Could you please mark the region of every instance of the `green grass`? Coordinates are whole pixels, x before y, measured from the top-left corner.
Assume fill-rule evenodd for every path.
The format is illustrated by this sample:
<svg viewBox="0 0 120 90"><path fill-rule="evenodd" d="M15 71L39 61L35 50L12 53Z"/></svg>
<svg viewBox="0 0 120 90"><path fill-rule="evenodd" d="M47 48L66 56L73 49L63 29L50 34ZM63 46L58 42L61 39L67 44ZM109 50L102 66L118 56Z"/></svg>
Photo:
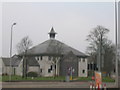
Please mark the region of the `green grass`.
<svg viewBox="0 0 120 90"><path fill-rule="evenodd" d="M0 81L2 81L2 76L0 74Z"/></svg>
<svg viewBox="0 0 120 90"><path fill-rule="evenodd" d="M113 79L109 77L103 77L102 81L105 82L115 82L115 79Z"/></svg>
<svg viewBox="0 0 120 90"><path fill-rule="evenodd" d="M115 80L109 77L103 77L102 80L104 82L115 82ZM79 77L78 80L81 81L91 81L92 80L91 77L86 77L88 78L84 77Z"/></svg>
<svg viewBox="0 0 120 90"><path fill-rule="evenodd" d="M78 80L81 81L91 81L91 77L78 77Z"/></svg>
<svg viewBox="0 0 120 90"><path fill-rule="evenodd" d="M62 80L60 81L65 80L65 77L54 77L56 78L52 77L36 77L32 78L32 77L23 78L20 76L12 76L11 80L12 78L12 81L16 81L27 80L27 81L32 80ZM2 81L9 81L9 76L2 76Z"/></svg>
<svg viewBox="0 0 120 90"><path fill-rule="evenodd" d="M55 77L35 77L32 79L31 77L23 78L20 76L12 76L12 81L20 81L24 80L28 81L32 80L35 81L65 81L65 77L60 76L53 78ZM73 77L73 81L75 78L75 80L80 81L91 81L91 77ZM114 82L115 80L109 77L103 77L102 81L105 82ZM2 81L9 81L9 76L2 76Z"/></svg>

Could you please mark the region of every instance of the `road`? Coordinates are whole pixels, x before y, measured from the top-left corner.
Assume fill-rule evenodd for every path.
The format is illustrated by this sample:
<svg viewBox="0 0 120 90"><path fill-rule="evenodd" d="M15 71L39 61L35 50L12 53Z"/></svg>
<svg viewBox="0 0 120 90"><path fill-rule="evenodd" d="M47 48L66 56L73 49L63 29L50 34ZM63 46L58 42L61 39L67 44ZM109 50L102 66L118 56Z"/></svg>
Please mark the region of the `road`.
<svg viewBox="0 0 120 90"><path fill-rule="evenodd" d="M3 82L2 84L2 88L89 88L90 82ZM114 88L115 86L115 84L113 83L106 83L107 88Z"/></svg>

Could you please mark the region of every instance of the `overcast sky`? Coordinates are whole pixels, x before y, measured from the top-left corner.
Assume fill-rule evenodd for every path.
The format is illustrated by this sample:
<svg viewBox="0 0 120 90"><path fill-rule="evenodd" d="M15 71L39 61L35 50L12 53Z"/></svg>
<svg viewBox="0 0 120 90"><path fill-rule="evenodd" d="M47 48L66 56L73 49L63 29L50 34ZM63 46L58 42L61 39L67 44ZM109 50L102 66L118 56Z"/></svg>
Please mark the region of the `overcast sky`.
<svg viewBox="0 0 120 90"><path fill-rule="evenodd" d="M84 53L86 52L86 49L88 45L88 42L86 41L86 37L92 29L96 27L97 25L101 25L109 29L111 31L110 32L108 36L113 42L115 41L114 18L114 2L66 2L56 2L58 3L52 2L44 2L46 3L40 2L32 2L30 3L26 2L16 3L10 2L12 3L3 3L2 12L2 22L3 26L2 39L2 56L6 57L9 56L10 38L10 30L12 23L16 22L17 24L13 29L13 54L17 53L16 46L19 41L24 37L28 35L33 42L33 46L34 46L43 42L44 41L49 39L48 34L48 33L52 27L54 28L57 33L56 39Z"/></svg>

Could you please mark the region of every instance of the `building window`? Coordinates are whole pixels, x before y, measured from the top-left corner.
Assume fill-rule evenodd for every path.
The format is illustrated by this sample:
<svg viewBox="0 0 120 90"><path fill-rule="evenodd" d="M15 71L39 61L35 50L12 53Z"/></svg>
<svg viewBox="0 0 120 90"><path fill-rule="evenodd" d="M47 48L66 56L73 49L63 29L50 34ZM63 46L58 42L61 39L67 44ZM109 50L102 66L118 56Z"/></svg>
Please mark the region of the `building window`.
<svg viewBox="0 0 120 90"><path fill-rule="evenodd" d="M83 75L85 72L85 70L82 70Z"/></svg>
<svg viewBox="0 0 120 90"><path fill-rule="evenodd" d="M48 60L51 60L51 56L50 57L49 55Z"/></svg>
<svg viewBox="0 0 120 90"><path fill-rule="evenodd" d="M48 73L51 73L52 69L53 69L52 64L48 70Z"/></svg>
<svg viewBox="0 0 120 90"><path fill-rule="evenodd" d="M88 64L88 71L90 68L89 69L90 65L91 64Z"/></svg>
<svg viewBox="0 0 120 90"><path fill-rule="evenodd" d="M53 66L52 68L52 64L50 68L52 71Z"/></svg>
<svg viewBox="0 0 120 90"><path fill-rule="evenodd" d="M48 69L48 73L51 73L51 69Z"/></svg>
<svg viewBox="0 0 120 90"><path fill-rule="evenodd" d="M56 66L55 64L55 68L56 70Z"/></svg>
<svg viewBox="0 0 120 90"><path fill-rule="evenodd" d="M39 57L37 57L38 62L39 61Z"/></svg>
<svg viewBox="0 0 120 90"><path fill-rule="evenodd" d="M92 64L90 62L90 70L92 70Z"/></svg>
<svg viewBox="0 0 120 90"><path fill-rule="evenodd" d="M42 55L41 57L41 61L43 59Z"/></svg>
<svg viewBox="0 0 120 90"><path fill-rule="evenodd" d="M40 73L42 73L42 69L40 69Z"/></svg>

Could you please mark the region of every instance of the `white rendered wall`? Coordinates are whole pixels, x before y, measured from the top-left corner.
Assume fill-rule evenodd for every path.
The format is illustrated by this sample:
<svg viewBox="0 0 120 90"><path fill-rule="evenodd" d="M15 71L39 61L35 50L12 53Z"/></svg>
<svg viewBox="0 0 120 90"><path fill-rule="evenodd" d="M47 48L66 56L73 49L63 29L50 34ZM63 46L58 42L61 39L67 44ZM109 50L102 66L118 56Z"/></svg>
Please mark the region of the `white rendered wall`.
<svg viewBox="0 0 120 90"><path fill-rule="evenodd" d="M40 72L38 71L40 71L38 66L29 66L27 73L28 72L35 72L39 74Z"/></svg>
<svg viewBox="0 0 120 90"><path fill-rule="evenodd" d="M52 70L49 74L48 70L51 66L51 64L52 66L54 62L52 60L53 58L51 56L51 60L47 59L50 57L48 56L42 56L42 60L40 59L38 60L40 61L38 61L40 65L40 69L42 69L42 71L41 75L47 77L55 75L54 74L54 70ZM58 65L56 65L56 70L57 74L59 74L58 69ZM58 59L59 59L59 58L58 57ZM54 69L54 68L53 67L53 69Z"/></svg>
<svg viewBox="0 0 120 90"><path fill-rule="evenodd" d="M87 60L86 58L84 62L82 57L79 61L78 66L78 76L81 77L87 77L88 75L87 64ZM85 70L85 73L83 73L83 70Z"/></svg>

